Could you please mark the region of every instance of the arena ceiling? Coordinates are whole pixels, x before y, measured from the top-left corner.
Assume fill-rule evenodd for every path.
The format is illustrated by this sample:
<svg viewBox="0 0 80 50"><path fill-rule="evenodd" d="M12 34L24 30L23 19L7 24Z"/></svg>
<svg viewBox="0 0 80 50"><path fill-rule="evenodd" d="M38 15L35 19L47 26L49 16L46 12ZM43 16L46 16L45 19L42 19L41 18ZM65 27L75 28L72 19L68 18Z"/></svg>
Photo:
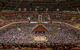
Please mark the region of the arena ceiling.
<svg viewBox="0 0 80 50"><path fill-rule="evenodd" d="M45 8L49 8L51 11L53 9L54 10L58 8L62 10L76 10L76 8L80 8L80 0L6 0L8 1L4 0L0 0L0 10L8 9L9 10L17 10L19 8L24 8L31 9L29 8L35 9L37 7L45 9Z"/></svg>

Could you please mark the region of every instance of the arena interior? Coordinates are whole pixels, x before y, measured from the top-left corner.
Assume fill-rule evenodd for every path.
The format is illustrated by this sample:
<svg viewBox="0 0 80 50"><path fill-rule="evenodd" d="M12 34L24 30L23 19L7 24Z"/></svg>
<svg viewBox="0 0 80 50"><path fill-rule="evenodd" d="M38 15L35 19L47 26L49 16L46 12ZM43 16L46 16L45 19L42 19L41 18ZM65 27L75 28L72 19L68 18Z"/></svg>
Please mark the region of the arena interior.
<svg viewBox="0 0 80 50"><path fill-rule="evenodd" d="M0 50L80 50L80 0L0 0Z"/></svg>

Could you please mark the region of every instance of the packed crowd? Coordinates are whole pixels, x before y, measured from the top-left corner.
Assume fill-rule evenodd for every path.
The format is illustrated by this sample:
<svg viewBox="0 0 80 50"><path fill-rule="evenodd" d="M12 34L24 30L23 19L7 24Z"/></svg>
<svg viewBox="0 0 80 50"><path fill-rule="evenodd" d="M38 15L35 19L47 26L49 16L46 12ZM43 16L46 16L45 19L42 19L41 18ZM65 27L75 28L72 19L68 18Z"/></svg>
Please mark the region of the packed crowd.
<svg viewBox="0 0 80 50"><path fill-rule="evenodd" d="M48 40L47 42L43 42L42 44L42 42L38 45L42 45L40 44L45 45L53 45L53 47L55 43L60 44L68 44L72 43L70 44L79 43L80 41L80 33L79 35L80 31L77 31L73 28L64 24L57 23L59 24L54 24L51 26L48 25L48 28L51 29L53 29L51 30L53 31L49 30L50 33L45 33L45 35L43 32L43 36L46 36ZM30 44L35 45L39 42L35 42L33 38L36 34L33 34L31 31L34 26L29 24L29 25L20 24L16 24L16 26L14 27L12 27L8 29L6 27L7 31L4 30L3 32L0 32L1 36L0 34L0 43L3 44L11 44L9 45L13 44L12 45L18 44L22 45L20 44L27 45L32 45ZM41 35L39 34L41 33L37 34L37 36ZM52 32L50 32L50 31L51 31Z"/></svg>

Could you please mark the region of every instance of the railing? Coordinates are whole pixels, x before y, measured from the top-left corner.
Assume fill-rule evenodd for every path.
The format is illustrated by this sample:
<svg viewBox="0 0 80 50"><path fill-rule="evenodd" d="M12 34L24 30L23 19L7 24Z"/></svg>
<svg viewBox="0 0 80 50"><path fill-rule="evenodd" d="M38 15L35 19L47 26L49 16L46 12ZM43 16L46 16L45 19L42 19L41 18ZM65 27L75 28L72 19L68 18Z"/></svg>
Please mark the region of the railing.
<svg viewBox="0 0 80 50"><path fill-rule="evenodd" d="M1 27L0 26L0 30L4 29L14 24L25 23L29 23L29 21L20 21L18 22L13 22L8 24Z"/></svg>

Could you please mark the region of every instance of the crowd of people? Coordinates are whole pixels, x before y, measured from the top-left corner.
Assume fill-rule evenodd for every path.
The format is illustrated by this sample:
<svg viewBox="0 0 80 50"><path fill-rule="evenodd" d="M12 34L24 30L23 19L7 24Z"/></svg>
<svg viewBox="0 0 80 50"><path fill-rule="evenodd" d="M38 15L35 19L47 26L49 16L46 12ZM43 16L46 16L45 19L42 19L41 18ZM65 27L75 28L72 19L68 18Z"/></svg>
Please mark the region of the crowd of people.
<svg viewBox="0 0 80 50"><path fill-rule="evenodd" d="M62 46L63 49L64 47L64 50L65 50L65 47L67 50L70 50L68 49L67 48L73 47L78 45L75 43L80 43L80 33L79 35L80 31L80 30L78 30L66 24L62 23L56 23L44 24L44 25L48 30L48 32L39 33L33 32L32 31L32 30L35 26L35 24L29 24L31 23L28 24L15 24L11 26L10 26L7 28L0 30L0 45L1 43L0 47L3 48L5 48L2 46L6 45L4 46L8 45L13 47L11 48L16 48L15 50L20 48L18 48L19 47L23 46L27 45L25 46L32 47L51 47L58 48ZM0 18L0 27L1 27L9 23L17 21L30 21L28 20L34 21L38 21L38 15L37 17L31 16L26 17L28 16L17 16L19 17L11 18L10 17L6 18L2 17L4 18ZM56 17L50 16L46 17L45 15L42 15L42 20L45 21L49 21L49 20L53 21L57 21L66 22L72 24L72 23L76 23L76 20L78 24L79 22L78 23L79 18L78 21L76 17L76 19L74 18L68 17L70 18L65 17L67 18L59 16L54 16ZM47 40L46 42L38 42L34 40L34 36L44 36L48 39ZM16 46L19 46L17 48L16 47ZM65 46L68 45L70 46ZM54 49L57 50L59 49ZM49 17L51 18L48 18Z"/></svg>
<svg viewBox="0 0 80 50"><path fill-rule="evenodd" d="M65 44L63 45L68 44L73 44L80 43L80 33L79 35L80 31L78 30L77 32L76 29L72 28L72 27L62 23L56 23L58 24L55 23L51 25L48 24L47 26L47 24L45 25L48 29L49 32L48 33L44 33L42 34L44 35L40 35L43 33L38 33L37 34L37 36L44 36L47 37L48 41L47 42L43 42L39 43L35 41L34 40L33 38L36 34L36 33L31 32L33 27L36 25L34 24L35 25L31 24L26 25L28 24L16 24L16 25L11 27L10 25L10 28L6 28L6 30L2 31L0 31L0 35L1 33L0 38L0 44L9 45L23 45L32 46L30 47L35 46L39 47L42 46L55 46L55 44L60 45Z"/></svg>

